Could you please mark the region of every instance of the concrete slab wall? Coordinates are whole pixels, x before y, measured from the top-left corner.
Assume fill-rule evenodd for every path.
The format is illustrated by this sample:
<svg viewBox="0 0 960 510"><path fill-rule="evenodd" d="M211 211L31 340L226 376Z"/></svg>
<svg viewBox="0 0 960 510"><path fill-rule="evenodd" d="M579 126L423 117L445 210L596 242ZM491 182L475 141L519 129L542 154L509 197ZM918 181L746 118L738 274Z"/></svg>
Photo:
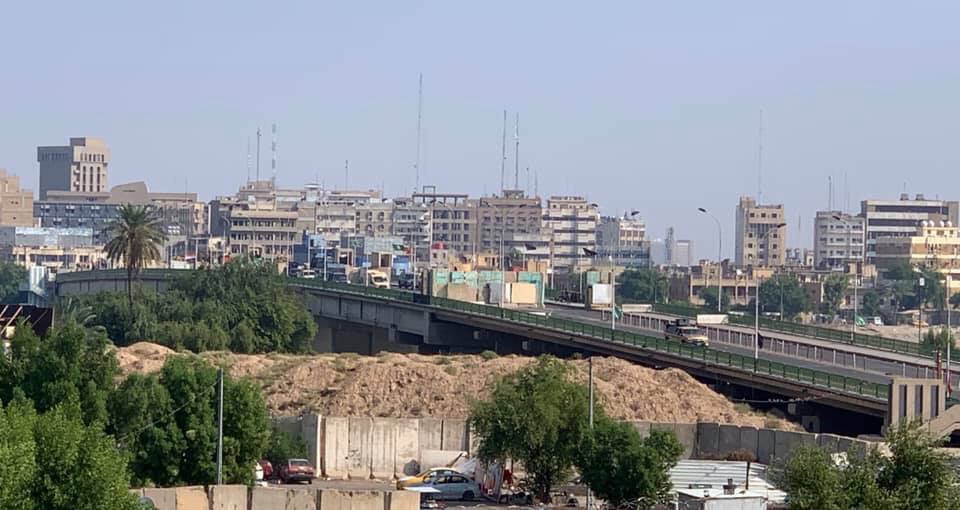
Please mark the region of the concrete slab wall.
<svg viewBox="0 0 960 510"><path fill-rule="evenodd" d="M180 487L175 489L176 493L176 510L207 510L209 507L209 501L205 487Z"/></svg>
<svg viewBox="0 0 960 510"><path fill-rule="evenodd" d="M453 419L445 418L442 422L442 428L441 445L440 449L445 450L469 451L468 430L466 420L462 419Z"/></svg>
<svg viewBox="0 0 960 510"><path fill-rule="evenodd" d="M176 489L170 488L146 488L142 491L144 496L151 499L158 510L177 510L176 503Z"/></svg>
<svg viewBox="0 0 960 510"><path fill-rule="evenodd" d="M415 419L396 419L396 425L397 427L396 432L394 466L394 475L398 477L415 474L419 473L420 446L419 430L420 426L420 421Z"/></svg>
<svg viewBox="0 0 960 510"><path fill-rule="evenodd" d="M370 468L371 476L380 479L392 479L395 473L396 445L398 426L396 419L388 418L373 418L370 436L371 459Z"/></svg>
<svg viewBox="0 0 960 510"><path fill-rule="evenodd" d="M438 450L442 449L442 442L443 420L439 418L419 418L419 442L421 450L427 449L434 450Z"/></svg>
<svg viewBox="0 0 960 510"><path fill-rule="evenodd" d="M386 493L386 510L419 510L420 506L420 497L415 493L407 491L391 491Z"/></svg>
<svg viewBox="0 0 960 510"><path fill-rule="evenodd" d="M212 486L209 488L208 495L210 502L210 510L248 510L249 489L245 486L228 485L222 486Z"/></svg>
<svg viewBox="0 0 960 510"><path fill-rule="evenodd" d="M347 457L349 453L349 418L331 417L325 417L322 421L322 473L325 477L339 479L346 478L348 473L347 466Z"/></svg>
<svg viewBox="0 0 960 510"><path fill-rule="evenodd" d="M300 436L307 445L307 456L313 466L319 466L322 455L322 418L318 415L308 414L303 417L301 424L301 432Z"/></svg>
<svg viewBox="0 0 960 510"><path fill-rule="evenodd" d="M697 430L698 437L697 444L697 452L696 454L698 458L713 458L717 456L719 451L719 425L715 423L697 423Z"/></svg>
<svg viewBox="0 0 960 510"><path fill-rule="evenodd" d="M318 499L319 503L318 507L324 510L386 510L387 506L387 499L393 499L386 496L390 492L380 491L347 491L323 489L319 491Z"/></svg>
<svg viewBox="0 0 960 510"><path fill-rule="evenodd" d="M287 495L289 489L266 487L253 487L250 491L250 510L261 510L286 509Z"/></svg>
<svg viewBox="0 0 960 510"><path fill-rule="evenodd" d="M286 494L284 510L318 510L318 495L316 490L307 490L287 489ZM253 506L250 510L261 510ZM262 510L275 510L267 508Z"/></svg>
<svg viewBox="0 0 960 510"><path fill-rule="evenodd" d="M732 452L739 450L741 446L740 427L735 425L719 425L718 444L718 449L717 456L722 458Z"/></svg>
<svg viewBox="0 0 960 510"><path fill-rule="evenodd" d="M347 473L350 479L369 479L371 474L372 454L372 437L373 419L368 417L350 417L348 421L348 430L349 446L347 456Z"/></svg>

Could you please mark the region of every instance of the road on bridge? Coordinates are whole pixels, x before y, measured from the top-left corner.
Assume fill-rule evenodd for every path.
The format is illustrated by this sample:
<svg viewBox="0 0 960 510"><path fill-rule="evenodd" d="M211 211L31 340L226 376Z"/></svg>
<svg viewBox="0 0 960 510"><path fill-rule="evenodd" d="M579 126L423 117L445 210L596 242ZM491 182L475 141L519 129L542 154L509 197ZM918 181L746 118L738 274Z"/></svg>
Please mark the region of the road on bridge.
<svg viewBox="0 0 960 510"><path fill-rule="evenodd" d="M891 378L884 374L817 362L809 359L771 353L760 350L759 358L766 360L853 378L861 379L869 382L885 384L890 382ZM600 319L600 313L596 311L571 308L560 306L549 306L552 316L590 322L599 325L610 326L609 320ZM752 348L717 342L711 342L710 347L717 350L742 355L752 356L753 352ZM617 328L655 336L662 336L663 332L626 325L618 324Z"/></svg>

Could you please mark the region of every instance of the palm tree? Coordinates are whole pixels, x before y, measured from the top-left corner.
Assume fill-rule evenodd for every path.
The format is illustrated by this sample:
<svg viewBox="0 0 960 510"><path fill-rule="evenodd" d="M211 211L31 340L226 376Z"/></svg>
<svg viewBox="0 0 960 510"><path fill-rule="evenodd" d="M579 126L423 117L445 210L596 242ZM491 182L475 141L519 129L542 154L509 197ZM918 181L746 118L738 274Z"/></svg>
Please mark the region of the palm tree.
<svg viewBox="0 0 960 510"><path fill-rule="evenodd" d="M160 246L166 239L166 235L161 226L161 220L152 209L145 206L129 204L124 204L118 210L118 217L105 231L111 236L104 249L109 260L115 264L122 263L127 273L127 285L128 301L132 311L132 282L134 275L138 274L149 262L160 259Z"/></svg>

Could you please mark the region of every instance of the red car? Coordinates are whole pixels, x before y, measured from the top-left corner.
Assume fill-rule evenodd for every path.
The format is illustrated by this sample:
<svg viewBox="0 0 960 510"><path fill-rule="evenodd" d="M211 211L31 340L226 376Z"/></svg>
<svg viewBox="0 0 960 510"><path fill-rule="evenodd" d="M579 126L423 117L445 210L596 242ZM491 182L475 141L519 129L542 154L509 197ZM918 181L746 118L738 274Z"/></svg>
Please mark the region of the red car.
<svg viewBox="0 0 960 510"><path fill-rule="evenodd" d="M316 477L314 468L307 459L290 459L285 462L280 464L277 476L282 483L300 482L305 481L312 484L312 482Z"/></svg>

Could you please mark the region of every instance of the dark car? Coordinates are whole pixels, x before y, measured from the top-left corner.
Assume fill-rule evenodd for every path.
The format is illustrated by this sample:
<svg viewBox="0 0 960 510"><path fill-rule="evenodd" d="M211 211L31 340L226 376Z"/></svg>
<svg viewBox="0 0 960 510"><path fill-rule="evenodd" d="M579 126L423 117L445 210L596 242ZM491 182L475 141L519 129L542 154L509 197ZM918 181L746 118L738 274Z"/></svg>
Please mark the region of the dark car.
<svg viewBox="0 0 960 510"><path fill-rule="evenodd" d="M278 470L278 478L283 483L301 482L305 481L312 484L312 482L316 477L314 468L307 459L290 459L285 462L281 463Z"/></svg>

